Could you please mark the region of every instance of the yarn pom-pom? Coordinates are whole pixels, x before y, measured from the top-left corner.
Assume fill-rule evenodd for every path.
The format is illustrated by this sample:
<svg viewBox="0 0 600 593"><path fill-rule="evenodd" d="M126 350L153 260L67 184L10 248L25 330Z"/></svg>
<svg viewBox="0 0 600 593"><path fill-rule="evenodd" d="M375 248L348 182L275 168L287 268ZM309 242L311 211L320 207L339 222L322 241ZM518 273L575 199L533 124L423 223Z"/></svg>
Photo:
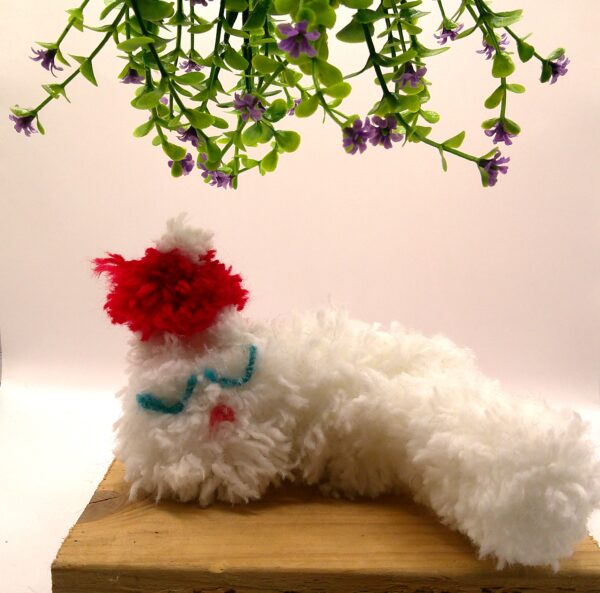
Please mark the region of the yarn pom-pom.
<svg viewBox="0 0 600 593"><path fill-rule="evenodd" d="M167 332L180 337L188 337L201 332L213 325L222 310L232 306L240 310L245 306L249 294L242 286L242 278L215 258L215 252L210 250L194 259L178 249L163 252L151 247L140 260L126 260L119 254L110 254L105 258L94 259L94 271L99 275L105 273L110 276L110 288L104 308L114 324L125 324L134 332L140 332L142 341Z"/></svg>

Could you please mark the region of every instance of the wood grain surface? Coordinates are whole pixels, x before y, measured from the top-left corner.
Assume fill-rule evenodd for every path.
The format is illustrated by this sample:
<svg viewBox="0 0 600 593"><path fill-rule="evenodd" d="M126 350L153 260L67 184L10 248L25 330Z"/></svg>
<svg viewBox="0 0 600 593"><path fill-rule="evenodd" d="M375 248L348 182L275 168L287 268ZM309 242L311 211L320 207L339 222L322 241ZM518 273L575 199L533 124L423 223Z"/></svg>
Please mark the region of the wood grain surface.
<svg viewBox="0 0 600 593"><path fill-rule="evenodd" d="M171 502L156 503L150 499L129 501L122 465L114 461L86 509L65 540L52 567L53 593L358 593L475 592L479 593L584 591L600 593L600 550L590 536L579 544L574 555L562 563L560 572L519 567L497 571L492 560L478 561L476 551L465 537L444 527L427 509L405 498L392 497L355 501L327 499L315 489L291 486L274 489L263 501L235 506L220 504L203 510L196 505Z"/></svg>

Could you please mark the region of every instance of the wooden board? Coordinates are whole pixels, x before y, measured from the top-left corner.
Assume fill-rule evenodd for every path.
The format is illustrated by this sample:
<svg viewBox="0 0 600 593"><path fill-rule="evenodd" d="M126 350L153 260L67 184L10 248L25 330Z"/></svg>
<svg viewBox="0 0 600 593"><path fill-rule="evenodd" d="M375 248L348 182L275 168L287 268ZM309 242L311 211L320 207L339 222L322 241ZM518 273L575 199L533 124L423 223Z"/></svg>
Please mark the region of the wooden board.
<svg viewBox="0 0 600 593"><path fill-rule="evenodd" d="M326 499L313 489L287 486L271 492L263 501L234 507L222 504L204 510L192 504L146 500L130 502L121 464L114 462L76 525L72 528L52 566L53 593L71 593L353 593L474 592L478 593L583 591L600 593L600 549L590 537L580 543L574 555L563 563L557 575L548 569L527 569L520 567L497 571L491 561L478 561L475 551L466 538L442 526L428 510L406 499L392 498L353 501Z"/></svg>

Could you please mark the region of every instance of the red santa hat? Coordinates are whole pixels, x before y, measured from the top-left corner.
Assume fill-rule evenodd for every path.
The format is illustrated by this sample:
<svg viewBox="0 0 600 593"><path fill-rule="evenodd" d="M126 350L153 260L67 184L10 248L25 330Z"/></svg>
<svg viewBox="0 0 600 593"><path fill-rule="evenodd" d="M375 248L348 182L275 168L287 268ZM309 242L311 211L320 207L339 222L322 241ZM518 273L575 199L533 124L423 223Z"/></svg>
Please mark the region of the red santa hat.
<svg viewBox="0 0 600 593"><path fill-rule="evenodd" d="M131 331L139 333L142 341L167 333L185 338L202 332L214 325L220 313L227 308L243 309L248 299L248 292L243 288L241 276L235 274L215 257L216 252L212 247L212 233L187 226L183 215L168 222L167 231L156 243L156 247L148 248L141 259L127 260L118 254L110 253L106 257L94 259L94 271L99 275L105 273L109 275L110 287L104 307L113 323L127 325Z"/></svg>

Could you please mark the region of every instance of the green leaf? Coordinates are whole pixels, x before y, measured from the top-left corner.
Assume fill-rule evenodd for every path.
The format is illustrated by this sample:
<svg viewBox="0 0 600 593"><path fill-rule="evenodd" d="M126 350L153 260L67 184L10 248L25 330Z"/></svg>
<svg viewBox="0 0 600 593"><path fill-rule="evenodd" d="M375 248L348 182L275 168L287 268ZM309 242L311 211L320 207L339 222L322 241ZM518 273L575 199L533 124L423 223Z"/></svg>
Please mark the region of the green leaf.
<svg viewBox="0 0 600 593"><path fill-rule="evenodd" d="M92 63L88 58L79 66L80 73L90 82L94 85L98 86L93 70Z"/></svg>
<svg viewBox="0 0 600 593"><path fill-rule="evenodd" d="M150 91L144 91L139 95L134 98L131 102L132 106L138 109L151 109L155 107L159 104L161 99L163 95L163 91L159 89L154 89Z"/></svg>
<svg viewBox="0 0 600 593"><path fill-rule="evenodd" d="M192 26L188 28L188 33L193 34L201 34L209 31L214 27L213 23L206 22L202 22L202 23Z"/></svg>
<svg viewBox="0 0 600 593"><path fill-rule="evenodd" d="M206 142L206 151L209 163L213 164L213 162L217 168L220 163L222 156L221 150L219 148L211 139Z"/></svg>
<svg viewBox="0 0 600 593"><path fill-rule="evenodd" d="M512 91L510 92L521 94L521 93L525 93L526 89L523 85L515 83L511 83L506 85L507 90Z"/></svg>
<svg viewBox="0 0 600 593"><path fill-rule="evenodd" d="M280 148L282 150L286 152L294 152L299 147L301 138L297 132L293 131L275 131L275 140Z"/></svg>
<svg viewBox="0 0 600 593"><path fill-rule="evenodd" d="M226 63L232 68L238 70L245 70L249 66L249 62L241 55L237 52L229 45L224 52L223 57Z"/></svg>
<svg viewBox="0 0 600 593"><path fill-rule="evenodd" d="M52 42L53 43L36 41L35 43L40 46L46 49L56 50L58 48L57 47L56 43Z"/></svg>
<svg viewBox="0 0 600 593"><path fill-rule="evenodd" d="M465 136L465 132L463 131L458 134L450 138L441 144L446 147L458 149L461 146L464 140Z"/></svg>
<svg viewBox="0 0 600 593"><path fill-rule="evenodd" d="M447 172L448 168L447 162L445 157L443 148L441 147L439 147L439 151L442 163L442 168L444 172Z"/></svg>
<svg viewBox="0 0 600 593"><path fill-rule="evenodd" d="M323 93L335 98L344 98L348 96L351 92L352 88L350 84L345 82L341 82L323 89Z"/></svg>
<svg viewBox="0 0 600 593"><path fill-rule="evenodd" d="M489 129L495 126L496 124L499 120L500 119L496 117L494 118L488 119L481 123L483 129Z"/></svg>
<svg viewBox="0 0 600 593"><path fill-rule="evenodd" d="M255 70L263 74L275 72L278 69L279 65L276 61L263 55L257 54L252 58L252 64Z"/></svg>
<svg viewBox="0 0 600 593"><path fill-rule="evenodd" d="M419 57L431 57L442 53L449 50L451 47L447 46L434 49L427 48L418 42L413 43L414 50L415 48Z"/></svg>
<svg viewBox="0 0 600 593"><path fill-rule="evenodd" d="M182 176L183 174L183 166L181 162L179 161L174 161L171 167L171 175L176 178Z"/></svg>
<svg viewBox="0 0 600 593"><path fill-rule="evenodd" d="M372 5L374 0L341 0L341 3L349 8L356 9L365 9Z"/></svg>
<svg viewBox="0 0 600 593"><path fill-rule="evenodd" d="M22 108L17 105L10 107L10 110L15 116L20 117L26 117L31 115L31 109L28 109Z"/></svg>
<svg viewBox="0 0 600 593"><path fill-rule="evenodd" d="M563 48L557 48L552 52L548 55L546 59L549 61L554 61L564 55L566 50Z"/></svg>
<svg viewBox="0 0 600 593"><path fill-rule="evenodd" d="M317 72L319 80L326 86L331 86L343 81L343 74L338 68L320 58L317 58Z"/></svg>
<svg viewBox="0 0 600 593"><path fill-rule="evenodd" d="M363 43L365 39L364 29L362 24L353 19L350 23L345 26L336 34L336 38L341 41L347 43ZM373 35L374 31L373 24L368 24L370 35Z"/></svg>
<svg viewBox="0 0 600 593"><path fill-rule="evenodd" d="M131 52L138 48L149 44L153 42L152 38L145 36L141 36L137 37L133 37L122 42L117 45L117 49L127 52Z"/></svg>
<svg viewBox="0 0 600 593"><path fill-rule="evenodd" d="M258 2L244 23L242 28L248 31L263 28L266 18L268 9L270 5L270 0L259 0Z"/></svg>
<svg viewBox="0 0 600 593"><path fill-rule="evenodd" d="M62 95L69 103L70 101L62 84L46 84L41 86L54 98L57 99Z"/></svg>
<svg viewBox="0 0 600 593"><path fill-rule="evenodd" d="M148 121L135 128L133 133L134 137L143 137L147 135L154 127L154 123L152 119L149 119Z"/></svg>
<svg viewBox="0 0 600 593"><path fill-rule="evenodd" d="M266 155L261 161L259 167L260 173L263 175L268 172L272 172L276 169L278 161L278 152L276 147Z"/></svg>
<svg viewBox="0 0 600 593"><path fill-rule="evenodd" d="M225 0L225 6L226 10L233 12L242 12L248 8L248 0Z"/></svg>
<svg viewBox="0 0 600 593"><path fill-rule="evenodd" d="M487 171L482 167L478 165L478 169L480 173L483 187L489 187L489 175Z"/></svg>
<svg viewBox="0 0 600 593"><path fill-rule="evenodd" d="M185 111L185 116L193 127L197 129L204 129L214 124L215 118L211 114L201 111L197 109Z"/></svg>
<svg viewBox="0 0 600 593"><path fill-rule="evenodd" d="M229 123L224 119L219 117L213 116L212 116L214 120L212 125L220 129L226 129L229 127Z"/></svg>
<svg viewBox="0 0 600 593"><path fill-rule="evenodd" d="M517 123L512 120L505 118L503 121L503 126L504 128L508 133L517 135L521 132L521 128L520 127Z"/></svg>
<svg viewBox="0 0 600 593"><path fill-rule="evenodd" d="M296 108L295 113L296 116L302 118L311 116L317 109L319 105L319 98L316 94L312 96L303 98Z"/></svg>
<svg viewBox="0 0 600 593"><path fill-rule="evenodd" d="M38 130L41 135L45 135L45 129L42 124L38 116L36 116L36 123Z"/></svg>
<svg viewBox="0 0 600 593"><path fill-rule="evenodd" d="M262 126L259 121L246 128L245 129L242 134L242 140L245 145L253 147L258 144L262 136Z"/></svg>
<svg viewBox="0 0 600 593"><path fill-rule="evenodd" d="M162 143L163 151L174 161L179 161L185 158L187 152L185 148L181 146L170 143L166 141Z"/></svg>
<svg viewBox="0 0 600 593"><path fill-rule="evenodd" d="M489 14L486 18L487 22L495 28L501 28L510 26L520 20L522 16L523 11L521 8L516 10Z"/></svg>
<svg viewBox="0 0 600 593"><path fill-rule="evenodd" d="M70 66L70 64L66 59L60 50L61 49L57 49L56 52L56 57L58 60L58 61L67 66Z"/></svg>
<svg viewBox="0 0 600 593"><path fill-rule="evenodd" d="M114 0L116 1L110 3L104 8L100 14L100 20L102 20L113 10L117 7L123 4L125 0Z"/></svg>
<svg viewBox="0 0 600 593"><path fill-rule="evenodd" d="M380 10L361 9L357 11L354 17L356 21L362 24L366 24L373 23L386 17L386 13Z"/></svg>
<svg viewBox="0 0 600 593"><path fill-rule="evenodd" d="M518 53L520 60L524 63L528 61L534 56L535 50L533 46L527 43L521 39L517 39L517 47Z"/></svg>
<svg viewBox="0 0 600 593"><path fill-rule="evenodd" d="M408 111L412 113L415 113L419 111L421 104L421 100L419 95L401 95L396 98L396 103L395 108L389 111Z"/></svg>
<svg viewBox="0 0 600 593"><path fill-rule="evenodd" d="M513 73L515 69L515 65L511 57L507 53L501 52L496 52L493 61L492 71L492 75L496 78L501 78L506 77Z"/></svg>
<svg viewBox="0 0 600 593"><path fill-rule="evenodd" d="M552 71L552 67L549 61L544 61L542 64L542 69L540 78L540 82L544 83L551 79Z"/></svg>
<svg viewBox="0 0 600 593"><path fill-rule="evenodd" d="M171 17L174 12L174 8L172 3L159 0L136 0L143 19L156 22Z"/></svg>
<svg viewBox="0 0 600 593"><path fill-rule="evenodd" d="M424 119L429 123L433 124L437 123L440 119L440 114L434 111L421 110L420 113L423 118Z"/></svg>
<svg viewBox="0 0 600 593"><path fill-rule="evenodd" d="M198 84L203 81L206 77L204 73L200 72L188 72L181 75L176 76L175 80L180 84L189 85L194 85Z"/></svg>
<svg viewBox="0 0 600 593"><path fill-rule="evenodd" d="M315 15L314 24L321 25L327 28L331 28L335 25L336 19L336 12L330 5L329 0L312 0L309 7L314 11Z"/></svg>
<svg viewBox="0 0 600 593"><path fill-rule="evenodd" d="M499 85L493 92L484 102L484 106L489 109L492 109L498 106L501 102L504 96L505 91L503 87Z"/></svg>
<svg viewBox="0 0 600 593"><path fill-rule="evenodd" d="M272 102L268 109L266 110L265 114L270 121L275 122L281 120L287 114L288 110L287 102L283 99L277 99Z"/></svg>

